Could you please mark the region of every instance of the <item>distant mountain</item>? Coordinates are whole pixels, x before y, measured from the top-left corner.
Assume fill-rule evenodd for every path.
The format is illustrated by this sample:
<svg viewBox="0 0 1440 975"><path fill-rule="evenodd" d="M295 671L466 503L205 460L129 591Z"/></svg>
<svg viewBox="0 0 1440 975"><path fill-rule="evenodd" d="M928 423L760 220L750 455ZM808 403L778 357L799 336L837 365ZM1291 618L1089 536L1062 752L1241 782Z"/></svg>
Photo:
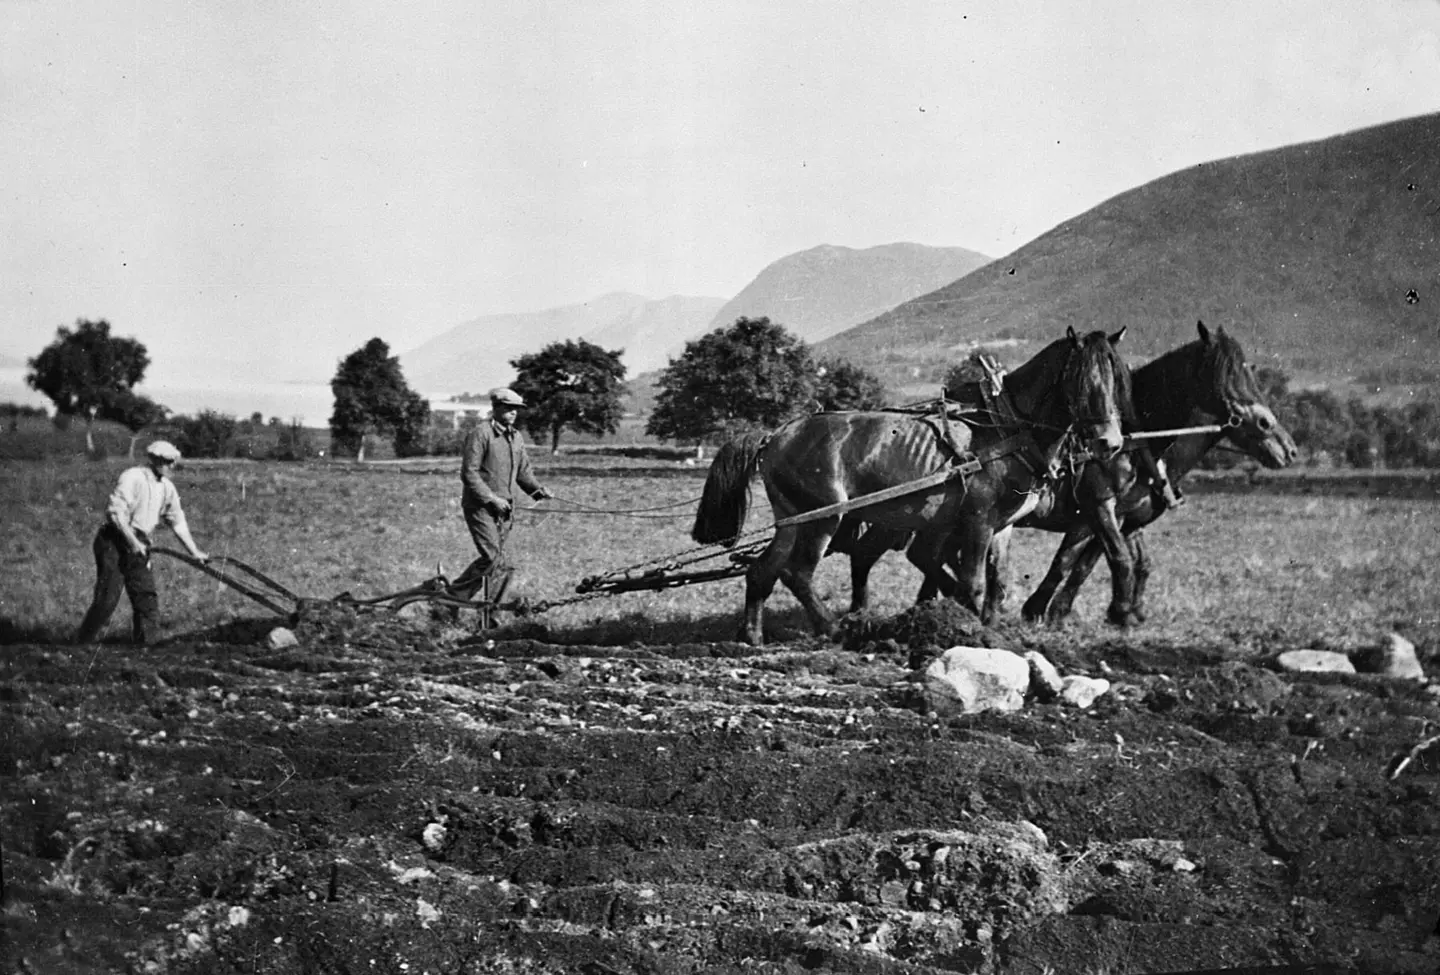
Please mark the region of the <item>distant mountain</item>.
<svg viewBox="0 0 1440 975"><path fill-rule="evenodd" d="M860 250L825 244L779 259L762 270L759 275L713 317L711 328L727 326L740 317L768 317L812 344L881 314L910 299L956 280L991 260L983 255L958 247L932 247L911 243L894 243Z"/></svg>
<svg viewBox="0 0 1440 975"><path fill-rule="evenodd" d="M1278 365L1294 378L1335 384L1440 383L1440 151L1440 115L1429 115L1304 144L1198 165L1122 194L1058 226L1011 255L821 343L821 349L865 363L897 390L933 388L948 365L975 344L1001 342L1001 357L1017 363L1071 325L1077 329L1130 327L1126 342L1131 356L1145 358L1194 338L1197 318L1233 331L1257 363Z"/></svg>
<svg viewBox="0 0 1440 975"><path fill-rule="evenodd" d="M675 297L657 301L630 293L612 293L581 304L563 306L535 312L489 315L465 322L401 355L401 364L409 386L427 394L482 392L515 379L509 360L537 351L552 342L583 337L607 349L626 348L627 365L632 373L638 370L628 362L632 353L645 362L655 361L652 349L642 347L664 335L667 327L679 334L697 334L724 299Z"/></svg>
<svg viewBox="0 0 1440 975"><path fill-rule="evenodd" d="M625 349L624 361L630 377L663 367L669 359L681 352L686 341L703 334L717 310L725 304L725 298L673 296L648 302L621 315L612 321L584 335L586 340L608 350Z"/></svg>

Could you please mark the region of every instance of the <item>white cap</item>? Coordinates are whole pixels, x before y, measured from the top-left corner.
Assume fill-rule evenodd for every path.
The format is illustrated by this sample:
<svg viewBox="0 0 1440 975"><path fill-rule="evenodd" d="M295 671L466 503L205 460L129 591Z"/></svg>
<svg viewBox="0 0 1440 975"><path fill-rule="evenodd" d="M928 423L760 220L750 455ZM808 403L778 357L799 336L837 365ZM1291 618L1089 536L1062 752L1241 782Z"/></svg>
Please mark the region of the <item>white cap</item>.
<svg viewBox="0 0 1440 975"><path fill-rule="evenodd" d="M181 453L174 445L167 441L160 440L151 443L146 449L146 455L174 462L180 459Z"/></svg>

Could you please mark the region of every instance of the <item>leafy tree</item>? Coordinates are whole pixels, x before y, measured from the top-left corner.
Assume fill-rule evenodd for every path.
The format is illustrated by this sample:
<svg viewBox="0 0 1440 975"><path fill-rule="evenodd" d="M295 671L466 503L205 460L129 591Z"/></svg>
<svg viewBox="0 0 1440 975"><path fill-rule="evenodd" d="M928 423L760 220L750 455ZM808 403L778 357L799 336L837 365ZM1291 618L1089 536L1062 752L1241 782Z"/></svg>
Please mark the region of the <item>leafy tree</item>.
<svg viewBox="0 0 1440 975"><path fill-rule="evenodd" d="M773 428L807 404L814 391L816 370L807 346L796 336L766 318L741 318L729 327L716 330L687 343L683 353L662 370L655 407L647 422L646 432L665 439L698 442L716 442L751 428Z"/></svg>
<svg viewBox="0 0 1440 975"><path fill-rule="evenodd" d="M27 384L45 395L55 404L58 420L65 422L77 416L85 419L87 451L95 452L92 423L107 402L122 394L128 394L143 378L150 361L145 347L135 338L111 337L109 324L106 320L93 321L77 320L75 330L60 326L54 341L28 362Z"/></svg>
<svg viewBox="0 0 1440 975"><path fill-rule="evenodd" d="M397 356L391 356L387 342L375 337L340 362L331 384L335 405L329 423L336 452L352 453L362 462L365 458L365 438L369 434L395 436L397 453L415 437L414 424L418 421L422 428L429 415L429 404L406 384Z"/></svg>
<svg viewBox="0 0 1440 975"><path fill-rule="evenodd" d="M133 460L136 443L142 431L148 427L165 421L171 412L168 408L146 397L126 390L114 394L106 398L98 413L99 418L118 422L130 431L128 455Z"/></svg>
<svg viewBox="0 0 1440 975"><path fill-rule="evenodd" d="M817 379L814 394L822 409L829 411L872 410L883 408L886 403L886 393L882 382L877 376L843 358L833 357L821 361L816 371Z"/></svg>
<svg viewBox="0 0 1440 975"><path fill-rule="evenodd" d="M621 360L623 350L608 351L595 344L581 340L552 343L537 353L524 355L509 362L518 372L512 387L526 400L527 408L519 413L519 424L536 439L548 435L552 453L557 452L561 431L565 429L598 435L616 432L622 413L622 399L626 369Z"/></svg>
<svg viewBox="0 0 1440 975"><path fill-rule="evenodd" d="M206 409L193 416L179 416L174 419L176 445L186 456L218 458L232 456L235 451L235 444L240 422L232 415L213 410Z"/></svg>

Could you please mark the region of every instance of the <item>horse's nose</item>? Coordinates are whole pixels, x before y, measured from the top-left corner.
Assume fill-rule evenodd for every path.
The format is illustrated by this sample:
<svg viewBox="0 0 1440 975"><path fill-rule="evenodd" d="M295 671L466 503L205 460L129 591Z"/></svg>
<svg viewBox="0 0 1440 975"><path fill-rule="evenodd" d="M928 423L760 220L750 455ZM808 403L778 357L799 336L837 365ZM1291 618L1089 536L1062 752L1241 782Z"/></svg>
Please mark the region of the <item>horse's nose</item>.
<svg viewBox="0 0 1440 975"><path fill-rule="evenodd" d="M1105 431L1096 437L1092 442L1092 452L1102 459L1107 460L1115 456L1123 446L1123 436L1117 432Z"/></svg>

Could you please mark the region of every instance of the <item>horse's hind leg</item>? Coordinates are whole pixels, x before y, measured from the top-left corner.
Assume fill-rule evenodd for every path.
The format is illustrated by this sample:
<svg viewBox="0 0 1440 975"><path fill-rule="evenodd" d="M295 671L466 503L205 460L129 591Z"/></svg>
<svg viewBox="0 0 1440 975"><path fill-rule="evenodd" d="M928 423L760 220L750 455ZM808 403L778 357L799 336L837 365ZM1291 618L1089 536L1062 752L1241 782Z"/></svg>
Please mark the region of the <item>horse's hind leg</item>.
<svg viewBox="0 0 1440 975"><path fill-rule="evenodd" d="M764 604L791 555L798 531L795 527L778 529L776 534L757 560L751 565L746 574L746 596L745 611L738 638L755 646L762 646L764 642L763 627Z"/></svg>
<svg viewBox="0 0 1440 975"><path fill-rule="evenodd" d="M1087 557L1087 549L1093 538L1090 528L1073 528L1065 534L1044 576L1031 596L1027 599L1022 608L1022 618L1028 622L1038 622L1047 618L1057 620L1068 614L1075 595L1069 584L1061 586L1079 572L1081 585L1099 553L1098 547ZM1087 563L1083 569L1077 568L1083 561Z"/></svg>
<svg viewBox="0 0 1440 975"><path fill-rule="evenodd" d="M801 525L787 561L780 567L780 578L791 591L804 609L816 634L825 637L832 637L836 629L835 617L813 591L813 575L838 524L838 518Z"/></svg>
<svg viewBox="0 0 1440 975"><path fill-rule="evenodd" d="M1103 553L1103 546L1092 535L1086 534L1082 543L1076 545L1069 558L1069 571L1065 578L1064 584L1053 596L1047 610L1042 608L1049 622L1058 622L1072 613L1074 601Z"/></svg>

